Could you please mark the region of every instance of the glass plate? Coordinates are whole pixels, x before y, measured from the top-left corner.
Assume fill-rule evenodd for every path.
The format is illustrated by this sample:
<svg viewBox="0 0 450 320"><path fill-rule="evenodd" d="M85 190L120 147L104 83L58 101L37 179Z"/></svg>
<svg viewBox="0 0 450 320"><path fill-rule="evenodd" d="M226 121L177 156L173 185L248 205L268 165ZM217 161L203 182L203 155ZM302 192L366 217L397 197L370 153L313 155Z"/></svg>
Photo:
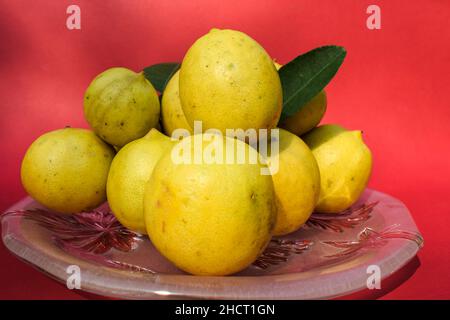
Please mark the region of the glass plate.
<svg viewBox="0 0 450 320"><path fill-rule="evenodd" d="M398 200L383 193L368 189L352 208L339 214L314 214L304 227L292 234L272 240L260 258L245 270L232 276L222 277L203 277L188 275L179 270L158 253L147 238L133 233L121 226L111 214L106 204L95 211L73 215L63 215L49 212L30 198L25 198L2 215L2 239L7 248L19 258L31 264L53 278L65 283L74 271L72 265L79 266L81 290L105 296L130 299L167 298L268 299L321 299L337 297L367 288L368 280L374 270L379 270L382 279L392 274L412 259L423 245L423 240L407 208Z"/></svg>

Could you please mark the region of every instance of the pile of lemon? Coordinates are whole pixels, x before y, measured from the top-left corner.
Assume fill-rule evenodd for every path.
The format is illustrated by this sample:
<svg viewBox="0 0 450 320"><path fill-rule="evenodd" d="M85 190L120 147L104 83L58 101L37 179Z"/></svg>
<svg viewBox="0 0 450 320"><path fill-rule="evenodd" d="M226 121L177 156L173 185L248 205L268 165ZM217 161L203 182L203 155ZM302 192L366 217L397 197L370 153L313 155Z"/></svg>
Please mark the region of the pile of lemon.
<svg viewBox="0 0 450 320"><path fill-rule="evenodd" d="M112 68L100 74L91 82L84 96L84 114L92 130L67 128L46 133L33 142L23 159L21 175L23 185L31 197L50 209L64 214L90 210L100 205L107 199L113 213L124 226L142 234L147 234L157 249L180 269L196 275L227 275L243 270L260 255L272 237L291 233L302 227L313 212L337 213L350 207L360 196L367 184L372 166L371 153L361 138L361 131L349 131L337 125L318 125L327 109L326 93L322 91L295 114L280 121L283 98L278 66L256 41L240 31L213 29L194 43L187 52L178 71L170 78L160 100L155 89L142 73L136 73L125 68ZM246 139L240 140L226 135L227 129L266 130L270 133L279 128L276 141L272 138L269 144L277 143L278 150L263 156ZM222 145L219 159L232 161L173 161L178 150L188 151L192 157L202 159L201 151ZM241 150L246 157L260 160L239 162L234 148ZM201 121L202 133L193 132L194 121ZM171 138L172 134L180 130L187 133L180 139ZM262 174L265 168L270 174Z"/></svg>

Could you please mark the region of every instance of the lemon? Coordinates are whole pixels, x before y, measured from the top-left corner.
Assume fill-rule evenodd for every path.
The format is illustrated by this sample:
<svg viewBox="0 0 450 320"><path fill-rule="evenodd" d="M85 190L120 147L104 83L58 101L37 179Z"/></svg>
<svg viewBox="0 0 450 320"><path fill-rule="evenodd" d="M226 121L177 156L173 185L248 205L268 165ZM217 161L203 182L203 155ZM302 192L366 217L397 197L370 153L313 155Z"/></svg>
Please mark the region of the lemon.
<svg viewBox="0 0 450 320"><path fill-rule="evenodd" d="M100 137L111 145L121 147L134 140L143 137L152 128L157 126L159 120L160 110L159 99L155 89L145 78L143 73L136 73L131 70L124 68L111 68L98 75L91 83L85 93L84 100L84 112L87 122Z"/></svg>
<svg viewBox="0 0 450 320"><path fill-rule="evenodd" d="M269 168L272 173L277 207L277 219L274 230L274 235L282 235L290 233L297 230L307 221L314 209L318 200L320 191L320 175L317 163L312 153L306 144L297 136L280 128L279 140L275 142L279 144L279 152L271 154L268 160Z"/></svg>
<svg viewBox="0 0 450 320"><path fill-rule="evenodd" d="M318 125L322 119L326 111L327 105L327 99L326 94L324 90L320 92L314 97L297 111L296 113L280 121L279 126L299 136L309 131ZM274 60L274 64L277 70L278 70L283 66L275 61Z"/></svg>
<svg viewBox="0 0 450 320"><path fill-rule="evenodd" d="M149 133L142 138L133 141L124 146L118 153L112 162L107 183L107 196L110 207L112 211L121 224L131 230L144 234L146 234L146 230L143 211L143 200L145 184L150 177L154 167L159 159L166 150L171 148L174 143L166 136L153 128Z"/></svg>
<svg viewBox="0 0 450 320"><path fill-rule="evenodd" d="M372 165L372 158L370 150L363 141L361 131L348 131L339 125L321 125L302 137L311 149L317 161L319 167L321 179L321 187L320 196L316 207L316 211L328 213L337 213L346 209L356 202L366 187L371 173Z"/></svg>
<svg viewBox="0 0 450 320"><path fill-rule="evenodd" d="M244 150L247 159L258 156L257 151L239 140L207 133L194 135L185 138L159 160L147 185L144 198L144 208L147 231L152 242L159 251L179 268L194 275L228 275L244 269L256 259L264 249L270 239L276 216L273 185L271 175L261 175L262 164L248 161L237 163L237 155L233 153L234 148ZM197 147L199 143L206 149L220 144L224 151L218 156L222 161L228 156L232 161L212 162L208 160L195 163L191 157L202 156L202 151ZM180 153L191 153L190 161L182 163L175 161L176 150L186 150Z"/></svg>
<svg viewBox="0 0 450 320"><path fill-rule="evenodd" d="M280 70L283 65L280 64L274 60L273 61L273 62L277 71Z"/></svg>
<svg viewBox="0 0 450 320"><path fill-rule="evenodd" d="M21 180L26 191L36 200L48 208L63 213L73 213L92 209L103 203L106 199L106 184L109 168L114 155L114 150L106 144L91 131L85 129L65 128L46 133L34 141L28 149L23 159L21 169Z"/></svg>
<svg viewBox="0 0 450 320"><path fill-rule="evenodd" d="M312 129L318 125L322 119L326 111L327 105L327 99L326 94L324 90L320 92L314 97L297 111L296 113L291 116L287 117L280 122L279 126L299 136L304 134Z"/></svg>
<svg viewBox="0 0 450 320"><path fill-rule="evenodd" d="M226 133L226 129L255 129L272 128L276 126L280 117L282 102L282 92L280 79L271 59L264 49L254 40L247 35L238 31L213 29L207 34L198 39L190 48L184 58L181 66L179 84L181 104L188 123L192 127L195 120L202 121L203 130L214 128Z"/></svg>
<svg viewBox="0 0 450 320"><path fill-rule="evenodd" d="M172 77L169 81L164 91L162 98L161 109L162 123L164 131L167 135L171 136L174 130L179 129L187 129L192 135L193 131L187 121L182 108L180 99L179 94L179 71L177 71Z"/></svg>

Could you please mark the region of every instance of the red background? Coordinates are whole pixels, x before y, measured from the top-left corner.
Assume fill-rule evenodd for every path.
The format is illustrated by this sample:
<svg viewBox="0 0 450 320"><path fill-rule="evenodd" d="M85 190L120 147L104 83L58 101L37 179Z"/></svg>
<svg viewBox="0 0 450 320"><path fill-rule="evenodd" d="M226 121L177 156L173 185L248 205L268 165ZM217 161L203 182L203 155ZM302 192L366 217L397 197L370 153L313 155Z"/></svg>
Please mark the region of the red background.
<svg viewBox="0 0 450 320"><path fill-rule="evenodd" d="M228 1L194 0L184 1L84 0L0 0L0 97L1 173L0 211L25 196L19 177L20 162L28 145L44 132L66 126L87 127L82 110L82 96L91 79L104 69L114 66L123 66L136 70L158 62L180 61L190 44L213 27L238 29L247 33L262 44L273 57L283 64L301 53L325 44L343 45L349 53L342 67L327 89L329 105L325 122L336 122L353 129L363 129L365 138L374 155L374 171L370 186L400 198L409 208L426 240L425 247L411 263L385 282L381 291L359 293L358 297L381 297L390 299L437 298L450 298L450 259L449 160L450 106L448 100L450 68L450 0L387 1L363 0ZM68 290L15 258L0 244L0 298L58 298L79 299L93 296ZM382 30L366 29L366 9L371 3L381 6ZM74 3L81 7L81 30L66 29L66 7Z"/></svg>

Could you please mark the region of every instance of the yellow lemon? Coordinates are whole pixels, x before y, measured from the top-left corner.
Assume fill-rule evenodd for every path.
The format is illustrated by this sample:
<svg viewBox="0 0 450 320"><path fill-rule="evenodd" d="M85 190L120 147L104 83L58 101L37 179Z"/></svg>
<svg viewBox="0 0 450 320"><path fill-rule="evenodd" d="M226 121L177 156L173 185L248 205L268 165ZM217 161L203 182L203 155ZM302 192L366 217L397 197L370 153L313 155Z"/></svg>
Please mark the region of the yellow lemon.
<svg viewBox="0 0 450 320"><path fill-rule="evenodd" d="M327 105L327 99L326 94L324 90L320 92L314 97L297 111L294 115L287 117L280 122L279 126L299 136L304 134L312 129L318 125L322 119L326 111Z"/></svg>
<svg viewBox="0 0 450 320"><path fill-rule="evenodd" d="M326 94L324 90L320 92L314 97L297 111L294 115L287 117L280 122L279 126L299 136L309 131L318 125L322 119L326 111L327 105L327 99ZM274 60L274 64L277 70L278 70L283 66L275 61Z"/></svg>
<svg viewBox="0 0 450 320"><path fill-rule="evenodd" d="M155 129L152 129L149 133L142 138L133 141L124 146L118 153L112 162L107 183L107 196L110 207L119 222L129 229L141 233L146 234L146 230L143 211L143 201L145 185L152 173L154 167L159 159L166 150L171 148L175 142Z"/></svg>
<svg viewBox="0 0 450 320"><path fill-rule="evenodd" d="M195 120L202 121L203 130L214 128L221 130L224 134L226 129L253 129L272 128L276 126L280 117L282 102L282 90L279 76L270 57L258 43L247 35L239 31L214 29L207 34L198 39L190 48L184 58L181 66L179 84L181 104L188 123L192 127Z"/></svg>
<svg viewBox="0 0 450 320"><path fill-rule="evenodd" d="M277 71L280 70L283 65L280 64L274 60L273 61L273 62Z"/></svg>
<svg viewBox="0 0 450 320"><path fill-rule="evenodd" d="M279 144L279 152L271 154L268 160L269 166L272 176L276 198L277 210L277 219L274 230L274 235L282 235L290 233L297 230L307 221L314 209L318 200L320 191L320 175L317 163L312 153L306 144L297 136L280 128L279 135L279 139L271 142Z"/></svg>
<svg viewBox="0 0 450 320"><path fill-rule="evenodd" d="M256 259L264 249L270 239L276 216L273 185L271 175L261 175L263 164L246 161L239 164L236 150L243 150L246 159L258 158L258 152L240 140L228 138L213 134L197 134L185 138L176 145L159 160L147 185L144 198L144 208L147 231L152 242L159 251L179 268L192 274L201 275L228 275L244 269ZM199 144L211 155L216 155L220 161L213 162L198 149ZM175 158L178 153L189 155L188 161L180 162ZM203 157L204 161L196 162L196 157ZM223 152L216 148L221 144Z"/></svg>
<svg viewBox="0 0 450 320"><path fill-rule="evenodd" d="M369 179L372 167L372 156L370 151L362 139L361 131L348 131L339 125L321 125L302 137L311 149L317 161L319 167L321 179L321 188L319 200L316 207L316 211L328 213L337 213L346 209L356 202L366 187Z"/></svg>
<svg viewBox="0 0 450 320"><path fill-rule="evenodd" d="M22 162L21 173L22 184L27 192L36 200L45 206L53 210L64 213L72 213L89 210L97 207L106 200L106 183L110 165L115 153L113 149L99 138L91 130L72 128L66 128L45 133L34 141L28 149Z"/></svg>
<svg viewBox="0 0 450 320"><path fill-rule="evenodd" d="M164 91L162 98L161 109L162 123L164 131L167 135L171 136L174 130L179 129L187 129L192 135L193 131L187 121L182 108L180 99L179 94L179 71L177 71L172 77L169 81Z"/></svg>

